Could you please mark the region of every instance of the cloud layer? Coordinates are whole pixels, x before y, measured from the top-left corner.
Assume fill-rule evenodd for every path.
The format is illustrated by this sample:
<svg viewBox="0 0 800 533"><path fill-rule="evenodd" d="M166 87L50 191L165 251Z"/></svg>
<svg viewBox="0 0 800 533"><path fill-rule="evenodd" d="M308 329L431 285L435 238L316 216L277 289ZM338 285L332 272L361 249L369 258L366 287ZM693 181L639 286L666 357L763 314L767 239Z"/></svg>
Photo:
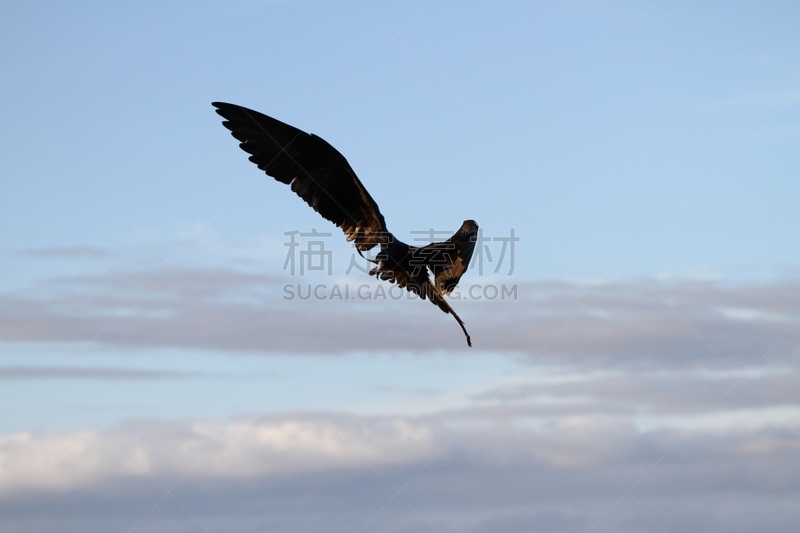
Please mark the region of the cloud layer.
<svg viewBox="0 0 800 533"><path fill-rule="evenodd" d="M181 529L257 531L266 527L281 531L324 529L334 531L412 530L461 531L531 530L668 531L694 527L745 531L766 523L771 531L790 530L800 478L799 410L794 409L788 422L759 422L759 411L740 413L740 421L716 426L701 418L687 428L662 426L644 431L621 418L562 413L554 416L531 404L437 413L426 417L357 417L335 413L303 414L196 423L141 421L102 431L7 435L0 438L0 495L12 521L40 512L62 514L66 531L91 522L94 505L108 505L103 513L127 530L165 531L177 524ZM81 502L67 513L52 501Z"/></svg>
<svg viewBox="0 0 800 533"><path fill-rule="evenodd" d="M798 518L797 501L800 484L800 286L794 283L736 286L694 282L640 280L594 284L556 282L519 285L517 300L467 300L455 303L471 329L476 352L505 369L500 380L488 381L459 400L414 416L390 411L370 416L316 408L266 415L252 412L228 419L140 419L104 428L21 431L0 435L0 498L4 511L4 531L30 531L58 524L61 531L120 529L126 531L544 531L794 531ZM225 269L165 270L58 278L25 293L0 294L0 334L7 345L54 345L78 341L122 353L172 348L258 355L386 351L401 357L438 350L450 353L454 365L465 348L456 324L425 301L284 301L282 286L290 280ZM106 381L115 379L166 380L187 377L171 369L91 367L66 368L64 377ZM0 370L5 382L46 379L60 368L17 365Z"/></svg>
<svg viewBox="0 0 800 533"><path fill-rule="evenodd" d="M463 340L454 321L426 302L377 296L376 284L360 293L371 297L362 299L356 295L366 280L309 280L253 274L231 269L165 269L54 279L31 292L0 294L0 340L59 342L78 341L128 347L175 347L254 352L338 353L356 350L382 351L462 349ZM800 285L795 283L726 287L710 282L611 282L593 285L557 282L513 284L503 279L505 286L514 285L516 298L469 300L470 286L462 287L462 299L453 304L468 324L478 350L516 352L538 357L605 358L609 363L673 359L689 363L698 359L745 362L768 356L770 361L797 353L800 346ZM286 299L286 285L295 287L299 281L314 288L324 284L326 288L318 292L327 299ZM349 293L351 300L330 298L334 286Z"/></svg>

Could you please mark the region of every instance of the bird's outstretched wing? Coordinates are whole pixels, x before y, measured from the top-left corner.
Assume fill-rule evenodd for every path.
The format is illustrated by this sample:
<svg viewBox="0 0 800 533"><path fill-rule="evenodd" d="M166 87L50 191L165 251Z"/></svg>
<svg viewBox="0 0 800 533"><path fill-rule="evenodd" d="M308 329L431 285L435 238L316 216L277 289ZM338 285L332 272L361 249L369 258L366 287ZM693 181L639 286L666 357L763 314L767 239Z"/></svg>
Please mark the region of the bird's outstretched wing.
<svg viewBox="0 0 800 533"><path fill-rule="evenodd" d="M322 216L342 229L346 235L348 241L354 241L358 251L364 251L384 242L388 234L384 218L376 204L341 153L320 137L305 132L260 113L234 104L215 102L216 112L226 120L222 123L240 143L240 147L250 155L249 159L270 176L283 183L290 185L293 191Z"/></svg>
<svg viewBox="0 0 800 533"><path fill-rule="evenodd" d="M444 294L450 294L455 288L468 267L477 241L478 225L474 220L466 220L458 231L447 241L440 243L434 243L422 248L439 251L440 257L438 261L431 261L430 267L434 275L435 287Z"/></svg>

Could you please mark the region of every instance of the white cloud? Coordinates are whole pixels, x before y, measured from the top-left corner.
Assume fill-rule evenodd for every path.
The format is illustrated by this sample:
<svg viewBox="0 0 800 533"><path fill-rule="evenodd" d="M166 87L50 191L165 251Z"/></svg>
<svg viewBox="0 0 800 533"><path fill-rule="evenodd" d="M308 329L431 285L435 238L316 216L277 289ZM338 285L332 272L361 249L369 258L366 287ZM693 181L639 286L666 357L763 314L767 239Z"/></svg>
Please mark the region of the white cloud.
<svg viewBox="0 0 800 533"><path fill-rule="evenodd" d="M420 467L433 460L433 467L455 462L462 468L478 465L491 469L539 467L560 470L607 468L617 464L644 466L673 449L686 455L678 462L725 456L756 463L778 453L800 453L800 409L763 407L707 413L699 411L676 426L669 415L648 429L637 428L625 414L586 412L577 404L570 412L542 410L530 404L517 409L490 408L443 411L424 417L363 417L339 414L289 414L224 422L200 421L194 423L142 421L103 430L54 433L20 433L0 436L0 494L6 498L30 491L100 490L107 484L128 478L139 479L178 480L186 476L191 480L253 480L334 470L348 472ZM653 451L642 456L642 442ZM800 469L790 470L800 480Z"/></svg>
<svg viewBox="0 0 800 533"><path fill-rule="evenodd" d="M233 422L159 423L139 423L103 431L83 431L48 434L22 433L0 436L0 495L8 497L21 491L95 489L112 480L149 477L179 479L188 473L194 478L248 479L280 474L333 469L360 468L418 461L432 453L432 434L429 426L401 418L369 419L360 420L348 417L332 417L331 421L312 416L300 416L293 418L247 419Z"/></svg>
<svg viewBox="0 0 800 533"><path fill-rule="evenodd" d="M133 458L122 452L116 444L104 434L91 431L83 431L65 434L45 435L23 433L0 436L0 495L8 497L25 490L66 490L94 486L104 478L137 475L137 465Z"/></svg>

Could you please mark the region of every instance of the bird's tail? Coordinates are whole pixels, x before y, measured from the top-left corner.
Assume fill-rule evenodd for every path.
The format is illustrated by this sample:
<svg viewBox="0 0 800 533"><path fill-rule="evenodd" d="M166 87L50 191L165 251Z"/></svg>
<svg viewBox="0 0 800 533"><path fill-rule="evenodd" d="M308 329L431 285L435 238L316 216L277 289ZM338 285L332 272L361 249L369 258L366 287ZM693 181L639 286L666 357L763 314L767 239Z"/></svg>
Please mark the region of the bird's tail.
<svg viewBox="0 0 800 533"><path fill-rule="evenodd" d="M441 293L431 284L427 285L430 289L428 296L431 302L438 306L443 311L452 315L457 321L465 335L469 347L471 347L471 338L466 328L464 323L452 308Z"/></svg>

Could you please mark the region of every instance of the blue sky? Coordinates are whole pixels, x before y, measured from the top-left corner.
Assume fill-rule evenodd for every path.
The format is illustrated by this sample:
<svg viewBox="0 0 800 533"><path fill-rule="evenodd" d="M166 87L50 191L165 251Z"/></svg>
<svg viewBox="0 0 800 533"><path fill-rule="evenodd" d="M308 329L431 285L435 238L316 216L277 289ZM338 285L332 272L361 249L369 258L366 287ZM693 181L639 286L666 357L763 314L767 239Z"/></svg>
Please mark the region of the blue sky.
<svg viewBox="0 0 800 533"><path fill-rule="evenodd" d="M800 260L796 245L800 223L800 54L795 3L667 2L145 2L4 2L0 8L0 327L0 495L3 531L224 531L407 531L578 531L793 530L798 518L800 423ZM512 252L488 240L482 272L475 265L462 280L462 298L452 305L468 325L475 347L467 350L457 324L430 304L378 293L378 284L348 266L355 253L337 230L249 162L213 111L212 100L242 104L323 137L343 153L378 203L392 232L409 242L421 231L453 232L466 219L476 219L488 238L519 237ZM322 241L332 257L331 273L286 271L287 231L332 233ZM323 299L286 299L298 287L319 287ZM334 298L332 291L362 287L370 297ZM495 288L513 291L514 298L486 297Z"/></svg>

